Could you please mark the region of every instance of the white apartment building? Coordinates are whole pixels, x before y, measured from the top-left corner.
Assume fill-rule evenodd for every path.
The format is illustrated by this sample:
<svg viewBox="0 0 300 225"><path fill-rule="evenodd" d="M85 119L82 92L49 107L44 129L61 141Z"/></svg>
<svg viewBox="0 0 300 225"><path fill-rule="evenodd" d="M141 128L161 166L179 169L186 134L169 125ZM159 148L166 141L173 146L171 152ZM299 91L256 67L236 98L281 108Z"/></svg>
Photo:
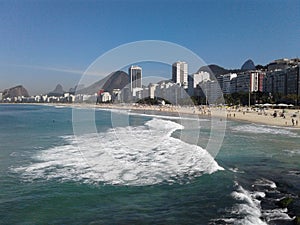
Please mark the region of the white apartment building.
<svg viewBox="0 0 300 225"><path fill-rule="evenodd" d="M235 73L228 73L230 74L226 74L222 76L223 80L222 78L222 88L223 94L231 94L232 92L231 88L232 86L232 79L236 78L237 76L237 74Z"/></svg>
<svg viewBox="0 0 300 225"><path fill-rule="evenodd" d="M128 70L128 72L130 79L130 89L132 93L135 88L142 88L142 69L141 67L132 65Z"/></svg>
<svg viewBox="0 0 300 225"><path fill-rule="evenodd" d="M181 86L185 89L188 88L188 66L186 62L178 61L174 63L173 62L172 69L172 81L177 84Z"/></svg>
<svg viewBox="0 0 300 225"><path fill-rule="evenodd" d="M210 75L209 73L204 71L200 71L200 72L192 74L191 77L192 75L193 84L193 88L196 88L198 84L204 81L210 80Z"/></svg>

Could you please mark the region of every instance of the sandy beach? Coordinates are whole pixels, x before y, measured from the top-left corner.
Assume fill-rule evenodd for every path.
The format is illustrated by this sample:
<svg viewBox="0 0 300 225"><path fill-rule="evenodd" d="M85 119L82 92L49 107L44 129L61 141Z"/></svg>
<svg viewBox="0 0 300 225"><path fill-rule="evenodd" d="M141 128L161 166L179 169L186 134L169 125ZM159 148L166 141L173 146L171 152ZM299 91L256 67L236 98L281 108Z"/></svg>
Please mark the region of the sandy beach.
<svg viewBox="0 0 300 225"><path fill-rule="evenodd" d="M267 109L261 110L255 109L241 108L237 110L233 109L227 109L226 111L226 115L227 119L232 120L243 121L253 123L269 125L274 126L278 126L296 128L300 129L299 120L300 122L300 117L299 110L287 109L284 110L284 114L282 109ZM276 113L276 116L274 116L274 113Z"/></svg>
<svg viewBox="0 0 300 225"><path fill-rule="evenodd" d="M197 115L200 117L216 117L222 119L237 121L242 121L252 123L276 126L286 127L296 129L300 129L300 111L293 109L280 109L264 108L264 109L244 107L218 107L196 106L185 106L163 105L152 105L130 104L96 104L79 103L69 104L61 103L63 104L57 103L54 104L50 103L32 103L34 104L51 106L62 107L94 108L111 109L135 111L144 113L149 112L172 113L177 114L178 117L185 114L188 115ZM274 113L276 113L276 117L274 117Z"/></svg>
<svg viewBox="0 0 300 225"><path fill-rule="evenodd" d="M187 107L179 106L161 106L139 105L122 105L105 104L101 105L96 105L96 107L101 108L121 109L125 110L142 111L144 112L149 111L154 111L170 113L175 113L179 116L182 114L189 114L198 115L201 117L212 117L225 118L229 120L242 121L252 123L262 124L274 126L288 127L292 128L296 128L300 129L300 114L299 110L291 109L263 109L242 107L236 108L215 107L197 106L185 106ZM276 116L273 116L275 112Z"/></svg>

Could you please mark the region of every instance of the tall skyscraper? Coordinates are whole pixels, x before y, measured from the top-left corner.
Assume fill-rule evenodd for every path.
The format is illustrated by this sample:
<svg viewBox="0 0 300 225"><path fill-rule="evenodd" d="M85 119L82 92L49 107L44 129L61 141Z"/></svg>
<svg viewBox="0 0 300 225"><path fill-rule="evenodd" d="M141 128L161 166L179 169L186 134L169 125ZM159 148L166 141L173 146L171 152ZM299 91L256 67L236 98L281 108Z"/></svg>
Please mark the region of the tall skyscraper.
<svg viewBox="0 0 300 225"><path fill-rule="evenodd" d="M178 84L184 88L185 90L188 86L188 67L186 62L185 62L177 61L179 62L175 62L172 66L172 81L177 84Z"/></svg>
<svg viewBox="0 0 300 225"><path fill-rule="evenodd" d="M128 71L130 78L130 86L132 92L134 88L142 88L142 69L141 67L132 65L128 70Z"/></svg>

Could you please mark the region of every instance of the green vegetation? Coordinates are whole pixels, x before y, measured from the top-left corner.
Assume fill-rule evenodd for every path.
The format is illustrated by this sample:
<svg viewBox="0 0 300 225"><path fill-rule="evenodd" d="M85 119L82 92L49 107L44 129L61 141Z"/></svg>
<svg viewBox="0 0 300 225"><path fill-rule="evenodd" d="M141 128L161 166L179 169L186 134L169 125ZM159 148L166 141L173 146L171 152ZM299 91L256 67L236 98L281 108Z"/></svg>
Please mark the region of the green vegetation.
<svg viewBox="0 0 300 225"><path fill-rule="evenodd" d="M294 220L294 224L296 225L300 225L300 216L296 216L296 218Z"/></svg>
<svg viewBox="0 0 300 225"><path fill-rule="evenodd" d="M162 104L163 100L165 103L166 104L171 104L170 102L162 98L155 97L154 99L153 99L149 97L146 98L142 99L141 99L136 102L137 103L141 104L156 105Z"/></svg>
<svg viewBox="0 0 300 225"><path fill-rule="evenodd" d="M285 197L287 198L284 198L278 202L278 205L283 208L286 208L294 201L293 198L289 197Z"/></svg>

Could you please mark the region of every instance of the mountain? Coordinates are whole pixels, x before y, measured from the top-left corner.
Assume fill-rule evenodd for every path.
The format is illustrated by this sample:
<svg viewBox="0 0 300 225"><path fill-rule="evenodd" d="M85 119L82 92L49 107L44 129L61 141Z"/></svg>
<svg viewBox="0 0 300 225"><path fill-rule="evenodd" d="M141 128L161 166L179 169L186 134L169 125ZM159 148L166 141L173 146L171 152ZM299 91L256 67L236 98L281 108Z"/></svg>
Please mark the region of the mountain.
<svg viewBox="0 0 300 225"><path fill-rule="evenodd" d="M214 75L217 79L220 75L222 75L230 73L238 73L244 71L240 69L226 69L220 66L214 64L210 64L212 65L203 66L197 71L199 72L204 71L202 72L207 72ZM250 61L249 64L250 66ZM254 68L255 70L255 65Z"/></svg>
<svg viewBox="0 0 300 225"><path fill-rule="evenodd" d="M74 88L70 88L69 91L69 92L73 94L78 90L80 90L84 88L84 85L82 84L78 85L77 84Z"/></svg>
<svg viewBox="0 0 300 225"><path fill-rule="evenodd" d="M96 82L93 84L89 86L78 91L77 92L77 93L82 94L92 94L97 93L100 89L104 89L102 90L112 93L113 89L123 89L129 82L129 77L127 73L123 71L115 71L117 72L113 72L101 80Z"/></svg>
<svg viewBox="0 0 300 225"><path fill-rule="evenodd" d="M220 76L221 75L228 73L229 73L229 70L226 69L220 66L213 64L212 65L204 66L203 66L197 71L200 72L208 72L209 74L213 73L214 74L216 78Z"/></svg>
<svg viewBox="0 0 300 225"><path fill-rule="evenodd" d="M58 84L54 90L49 93L48 92L48 96L61 96L65 93L64 92L62 85Z"/></svg>
<svg viewBox="0 0 300 225"><path fill-rule="evenodd" d="M249 59L242 65L241 70L245 71L246 70L255 70L256 68L254 62L250 59Z"/></svg>
<svg viewBox="0 0 300 225"><path fill-rule="evenodd" d="M8 97L13 98L11 97L16 97L20 96L29 97L28 91L21 85L19 85L8 89L5 89L3 92L3 98L7 98Z"/></svg>

